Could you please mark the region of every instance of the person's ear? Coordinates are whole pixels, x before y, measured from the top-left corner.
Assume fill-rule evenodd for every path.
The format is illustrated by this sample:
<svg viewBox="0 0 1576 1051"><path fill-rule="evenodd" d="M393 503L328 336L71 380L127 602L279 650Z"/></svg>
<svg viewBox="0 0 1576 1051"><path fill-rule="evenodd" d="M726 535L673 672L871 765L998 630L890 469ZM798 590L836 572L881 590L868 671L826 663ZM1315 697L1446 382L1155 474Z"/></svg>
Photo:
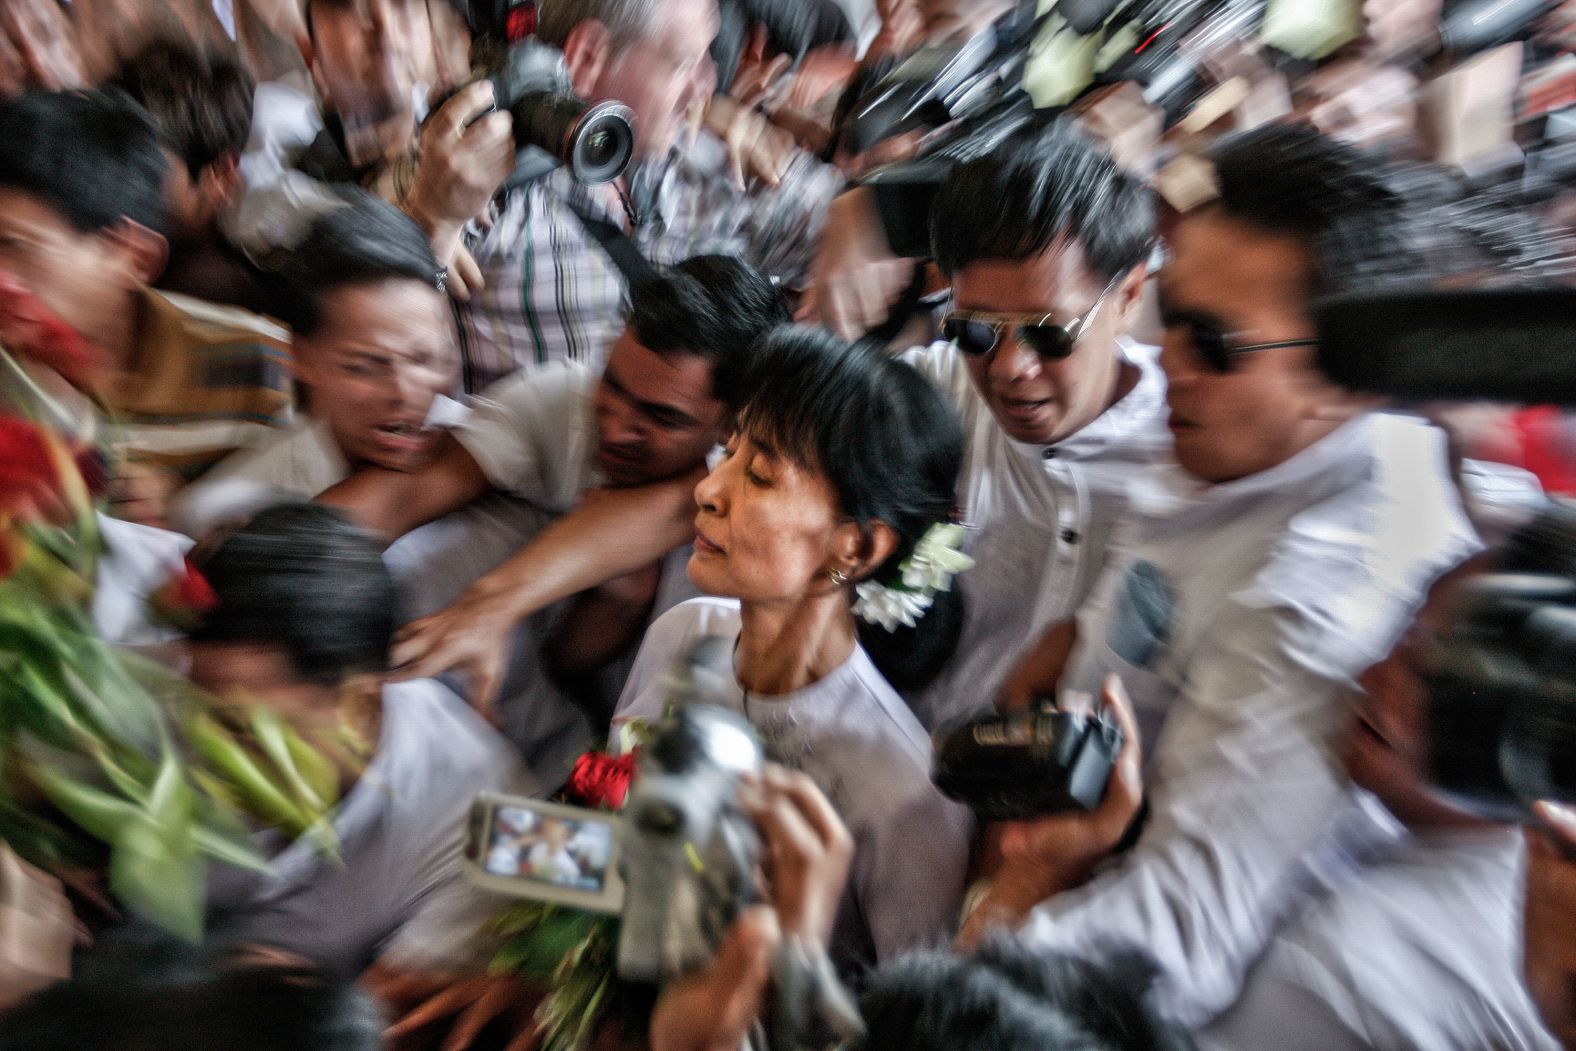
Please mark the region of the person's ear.
<svg viewBox="0 0 1576 1051"><path fill-rule="evenodd" d="M574 92L583 99L594 100L602 94L596 90L611 63L612 53L612 35L606 25L595 19L584 19L570 31L563 50L565 64Z"/></svg>
<svg viewBox="0 0 1576 1051"><path fill-rule="evenodd" d="M199 173L198 190L207 213L211 216L222 210L238 192L240 187L239 154L228 152L215 159Z"/></svg>
<svg viewBox="0 0 1576 1051"><path fill-rule="evenodd" d="M310 389L316 385L318 367L317 363L318 357L309 337L297 333L292 336L291 361L293 376L297 383Z"/></svg>
<svg viewBox="0 0 1576 1051"><path fill-rule="evenodd" d="M118 222L103 231L103 236L123 255L128 283L137 286L149 285L163 273L169 257L168 241L162 234L123 216Z"/></svg>
<svg viewBox="0 0 1576 1051"><path fill-rule="evenodd" d="M879 520L872 520L863 524L846 522L839 525L834 540L834 549L831 567L854 581L865 579L886 562L898 546L899 536L889 524Z"/></svg>
<svg viewBox="0 0 1576 1051"><path fill-rule="evenodd" d="M1124 334L1128 332L1138 323L1144 300L1147 284L1148 273L1147 264L1141 263L1128 272L1121 280L1113 293L1118 313L1118 332Z"/></svg>

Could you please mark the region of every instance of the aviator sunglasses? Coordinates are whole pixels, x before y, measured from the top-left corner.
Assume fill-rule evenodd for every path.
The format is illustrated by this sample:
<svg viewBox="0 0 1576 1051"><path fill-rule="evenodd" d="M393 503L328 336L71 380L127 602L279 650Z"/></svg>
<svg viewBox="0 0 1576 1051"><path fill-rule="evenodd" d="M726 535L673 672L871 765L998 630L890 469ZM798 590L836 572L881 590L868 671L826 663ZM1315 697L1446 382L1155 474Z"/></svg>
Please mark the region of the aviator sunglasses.
<svg viewBox="0 0 1576 1051"><path fill-rule="evenodd" d="M1052 321L1053 315L960 310L950 311L941 322L941 334L964 354L973 357L982 357L994 351L1001 342L1003 332L1011 328L1014 338L1046 361L1063 360L1069 356L1103 303L1125 275L1119 275L1109 283L1082 317L1073 319L1065 324Z"/></svg>

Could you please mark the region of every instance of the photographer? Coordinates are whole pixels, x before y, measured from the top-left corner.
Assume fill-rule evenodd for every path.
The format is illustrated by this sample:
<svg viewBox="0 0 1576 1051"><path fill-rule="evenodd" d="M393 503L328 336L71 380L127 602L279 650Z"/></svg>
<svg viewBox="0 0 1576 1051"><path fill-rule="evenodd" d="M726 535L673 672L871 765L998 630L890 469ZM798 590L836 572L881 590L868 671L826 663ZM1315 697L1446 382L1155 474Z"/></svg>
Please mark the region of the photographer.
<svg viewBox="0 0 1576 1051"><path fill-rule="evenodd" d="M1576 511L1568 505L1552 504L1500 548L1472 559L1438 579L1400 643L1359 677L1354 712L1338 746L1346 773L1364 791L1353 793L1351 817L1372 816L1376 835L1372 850L1318 870L1319 880L1288 914L1246 976L1241 999L1199 1035L1203 1047L1247 1051L1272 1044L1287 1051L1380 1048L1478 1049L1488 1047L1550 1050L1556 1045L1539 1021L1520 974L1522 833L1514 826L1483 816L1432 787L1431 729L1438 726L1432 683L1444 647L1474 645L1458 630L1470 609L1472 584L1486 573L1545 574L1568 579L1576 546ZM1527 910L1527 959L1553 958L1553 946L1568 954L1572 916L1545 915L1533 892ZM1536 848L1528 854L1528 888L1544 886ZM1570 994L1555 981L1542 984L1554 1003ZM1494 740L1486 729L1469 746L1485 748ZM1528 988L1541 988L1535 967L1528 967Z"/></svg>
<svg viewBox="0 0 1576 1051"><path fill-rule="evenodd" d="M586 219L612 227L650 262L664 265L701 252L741 255L775 278L795 278L821 229L825 203L842 187L841 174L800 151L790 151L776 180L753 179L747 192L736 183L723 143L734 120L760 119L723 98L711 101L714 81L708 54L719 20L713 0L557 0L539 7L536 39L561 51L574 92L589 102L612 100L633 111L635 164L616 182L587 189L562 168L505 191L491 211L489 229L468 241L485 283L460 316L469 391L528 364L564 358L597 362L618 335L631 281L587 226ZM425 191L419 166L410 206L441 244L488 208L502 178L478 177L496 154L489 134L476 148L479 162L458 155L442 164L453 176L434 180L434 194ZM422 153L447 150L470 115L452 111L481 86L457 95L423 130ZM712 129L683 143L686 113L706 104ZM479 123L463 133L466 141L478 135Z"/></svg>
<svg viewBox="0 0 1576 1051"><path fill-rule="evenodd" d="M1128 853L1111 858L1125 830L1085 836L1087 817L1065 814L1007 825L996 833L1004 860L963 934L968 943L994 923L1023 924L1029 941L1048 950L1076 951L1112 938L1147 946L1160 958L1162 1011L1185 1024L1202 1024L1234 1002L1295 881L1340 811L1345 781L1330 755L1345 684L1384 653L1430 579L1475 544L1447 470L1443 437L1419 421L1377 413L1321 376L1314 367L1312 302L1319 292L1347 287L1376 255L1391 263L1409 258L1403 208L1369 158L1306 129L1273 127L1223 142L1211 159L1219 197L1179 219L1160 286L1166 337L1161 354L1176 460L1139 479L1132 494L1132 540L1073 622L1054 629L1007 683L1006 699L1055 697L1059 688L1094 693L1114 673L1132 698L1145 748L1148 815Z"/></svg>

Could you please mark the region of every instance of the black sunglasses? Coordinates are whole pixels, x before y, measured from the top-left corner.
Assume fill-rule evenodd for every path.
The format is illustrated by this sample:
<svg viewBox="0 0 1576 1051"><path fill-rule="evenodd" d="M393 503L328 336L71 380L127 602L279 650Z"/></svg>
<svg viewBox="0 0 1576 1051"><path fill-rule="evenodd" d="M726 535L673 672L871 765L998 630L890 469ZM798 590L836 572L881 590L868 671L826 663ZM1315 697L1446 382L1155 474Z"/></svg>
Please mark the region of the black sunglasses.
<svg viewBox="0 0 1576 1051"><path fill-rule="evenodd" d="M1317 339L1304 339L1245 344L1236 343L1231 336L1223 330L1217 321L1209 317L1177 311L1162 313L1162 325L1166 330L1181 329L1186 332L1188 341L1200 360L1213 372L1223 374L1231 371L1233 359L1239 355L1260 351L1294 347L1317 346Z"/></svg>
<svg viewBox="0 0 1576 1051"><path fill-rule="evenodd" d="M1069 356L1103 303L1120 280L1120 276L1109 283L1085 314L1064 324L1051 321L1053 315L961 310L950 311L941 321L941 335L964 354L973 357L981 357L994 351L1000 343L1003 332L1010 328L1015 339L1031 349L1044 361L1063 360Z"/></svg>

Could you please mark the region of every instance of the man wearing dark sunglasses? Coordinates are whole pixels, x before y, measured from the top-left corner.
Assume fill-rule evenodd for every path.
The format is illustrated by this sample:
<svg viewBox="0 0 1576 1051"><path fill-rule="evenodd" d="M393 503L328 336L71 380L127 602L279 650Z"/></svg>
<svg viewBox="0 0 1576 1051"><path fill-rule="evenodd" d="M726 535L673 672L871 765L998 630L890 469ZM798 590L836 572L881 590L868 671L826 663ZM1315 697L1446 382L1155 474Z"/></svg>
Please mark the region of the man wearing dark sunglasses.
<svg viewBox="0 0 1576 1051"><path fill-rule="evenodd" d="M971 939L993 924L1016 926L1045 951L1084 951L1109 941L1145 945L1159 958L1161 1010L1183 1024L1200 1025L1230 1006L1281 917L1295 910L1309 875L1384 838L1353 794L1331 748L1351 678L1385 653L1431 579L1477 543L1448 473L1443 436L1419 420L1369 411L1316 372L1312 304L1318 294L1354 288L1378 258L1392 266L1417 260L1402 232L1407 216L1377 161L1305 128L1277 127L1249 132L1222 143L1211 157L1218 197L1177 220L1160 280L1166 330L1161 354L1176 456L1134 479L1125 542L1073 622L1056 626L1010 677L1002 698L1011 707L1039 696L1124 692L1130 697L1145 757L1146 816L1126 854L1111 856L1133 828L1091 822L1096 815L1058 815L996 828L1004 857L966 930ZM1287 1002L1280 1025L1295 1034L1299 1004Z"/></svg>
<svg viewBox="0 0 1576 1051"><path fill-rule="evenodd" d="M932 221L934 258L952 282L952 308L943 321L943 341L907 357L947 394L962 418L967 444L958 500L971 527L966 548L977 563L964 580L965 622L957 653L934 684L909 700L927 727L989 710L1005 672L1048 626L1071 615L1098 575L1113 527L1123 514L1128 476L1165 455L1163 388L1153 348L1135 346L1124 337L1137 310L1153 239L1154 209L1148 193L1096 147L1064 130L1052 130L960 167L938 194Z"/></svg>

